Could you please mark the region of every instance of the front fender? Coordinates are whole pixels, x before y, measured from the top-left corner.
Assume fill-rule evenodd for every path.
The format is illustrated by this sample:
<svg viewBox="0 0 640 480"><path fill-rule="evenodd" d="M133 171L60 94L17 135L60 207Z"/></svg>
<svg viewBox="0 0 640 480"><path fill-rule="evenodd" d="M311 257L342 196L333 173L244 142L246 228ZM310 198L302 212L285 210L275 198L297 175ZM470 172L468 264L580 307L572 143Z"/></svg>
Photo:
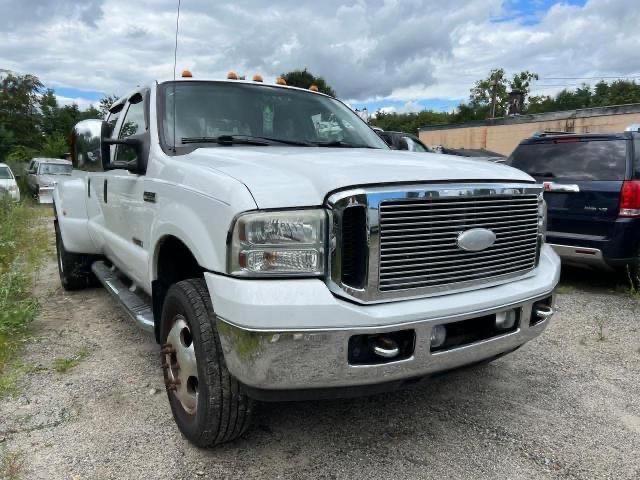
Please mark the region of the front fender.
<svg viewBox="0 0 640 480"><path fill-rule="evenodd" d="M87 254L97 254L101 253L91 238L88 227L88 216L86 204L86 177L75 177L59 182L53 190L53 196L54 210L65 248L68 252Z"/></svg>

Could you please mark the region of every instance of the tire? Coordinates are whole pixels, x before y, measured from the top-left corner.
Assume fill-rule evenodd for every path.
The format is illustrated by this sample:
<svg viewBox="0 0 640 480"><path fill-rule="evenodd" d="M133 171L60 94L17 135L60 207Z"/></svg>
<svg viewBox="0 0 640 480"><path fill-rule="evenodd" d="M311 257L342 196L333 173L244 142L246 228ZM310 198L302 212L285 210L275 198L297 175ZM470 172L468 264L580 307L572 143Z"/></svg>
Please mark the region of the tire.
<svg viewBox="0 0 640 480"><path fill-rule="evenodd" d="M91 266L94 260L94 256L71 253L65 249L57 221L56 220L55 227L57 258L58 268L61 282L64 289L68 291L78 290L96 285L97 281L91 270Z"/></svg>
<svg viewBox="0 0 640 480"><path fill-rule="evenodd" d="M229 372L226 366L216 326L214 312L206 285L202 279L190 279L176 283L169 288L164 302L161 321L161 334L163 373L172 412L179 429L188 440L199 447L209 447L234 440L243 434L250 425L254 402L242 392L239 383Z"/></svg>

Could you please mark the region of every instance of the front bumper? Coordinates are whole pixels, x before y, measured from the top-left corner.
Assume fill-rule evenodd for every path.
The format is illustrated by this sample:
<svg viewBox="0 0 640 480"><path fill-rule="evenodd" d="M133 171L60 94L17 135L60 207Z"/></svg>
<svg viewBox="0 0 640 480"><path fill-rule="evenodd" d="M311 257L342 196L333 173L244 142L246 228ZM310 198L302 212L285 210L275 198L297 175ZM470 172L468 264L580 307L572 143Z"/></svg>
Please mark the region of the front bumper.
<svg viewBox="0 0 640 480"><path fill-rule="evenodd" d="M37 194L38 203L43 204L49 204L53 203L53 196L54 186L48 186L46 187L39 187Z"/></svg>
<svg viewBox="0 0 640 480"><path fill-rule="evenodd" d="M478 362L515 349L542 333L548 324L549 319L530 326L531 311L536 300L550 297L559 280L560 260L551 248L544 246L540 263L531 276L502 285L463 293L372 305L359 305L342 300L332 295L320 280L240 280L209 273L205 277L218 318L218 329L228 369L240 382L255 389L274 390L318 389L378 384L420 377ZM430 337L433 326L489 315L510 309L520 309L519 327L511 332L441 352L431 352ZM383 333L412 328L415 332L415 347L410 358L381 364L353 365L348 362L348 344L351 336Z"/></svg>

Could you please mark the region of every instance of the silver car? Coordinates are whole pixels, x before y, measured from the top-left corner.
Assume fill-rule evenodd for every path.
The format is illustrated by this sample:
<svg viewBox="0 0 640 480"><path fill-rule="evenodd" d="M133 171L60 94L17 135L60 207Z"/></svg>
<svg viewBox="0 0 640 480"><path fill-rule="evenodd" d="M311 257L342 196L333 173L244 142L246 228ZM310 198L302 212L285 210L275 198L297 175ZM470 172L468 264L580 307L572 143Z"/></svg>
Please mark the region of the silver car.
<svg viewBox="0 0 640 480"><path fill-rule="evenodd" d="M73 167L70 161L50 158L34 158L30 163L27 172L27 182L29 189L34 196L38 199L39 203L52 203L52 192L58 182L60 176L64 175L67 176L71 175Z"/></svg>

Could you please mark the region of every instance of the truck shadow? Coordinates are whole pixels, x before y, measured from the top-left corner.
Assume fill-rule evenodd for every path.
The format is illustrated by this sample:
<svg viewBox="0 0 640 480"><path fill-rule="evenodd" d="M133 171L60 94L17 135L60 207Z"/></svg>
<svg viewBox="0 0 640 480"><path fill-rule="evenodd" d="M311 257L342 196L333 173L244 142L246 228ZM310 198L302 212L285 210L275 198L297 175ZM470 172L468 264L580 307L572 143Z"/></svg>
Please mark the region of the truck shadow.
<svg viewBox="0 0 640 480"><path fill-rule="evenodd" d="M351 399L277 403L259 403L252 429L241 439L231 444L218 447L215 456L225 450L229 454L237 451L270 452L290 457L305 456L312 463L324 463L323 456L374 455L381 458L398 454L398 443L414 444L412 457L403 459L420 466L434 443L460 450L461 439L475 439L479 444L488 438L515 439L526 425L533 426L540 423L540 412L530 404L533 398L552 398L562 383L552 378L541 378L527 366L526 354L517 352L488 365L476 366L427 379L406 389L395 392ZM425 449L419 456L415 456L417 445Z"/></svg>
<svg viewBox="0 0 640 480"><path fill-rule="evenodd" d="M623 273L600 270L563 265L559 287L559 293L567 293L564 291L578 290L603 293L610 292L625 292L629 290L630 286L629 280L625 277Z"/></svg>

